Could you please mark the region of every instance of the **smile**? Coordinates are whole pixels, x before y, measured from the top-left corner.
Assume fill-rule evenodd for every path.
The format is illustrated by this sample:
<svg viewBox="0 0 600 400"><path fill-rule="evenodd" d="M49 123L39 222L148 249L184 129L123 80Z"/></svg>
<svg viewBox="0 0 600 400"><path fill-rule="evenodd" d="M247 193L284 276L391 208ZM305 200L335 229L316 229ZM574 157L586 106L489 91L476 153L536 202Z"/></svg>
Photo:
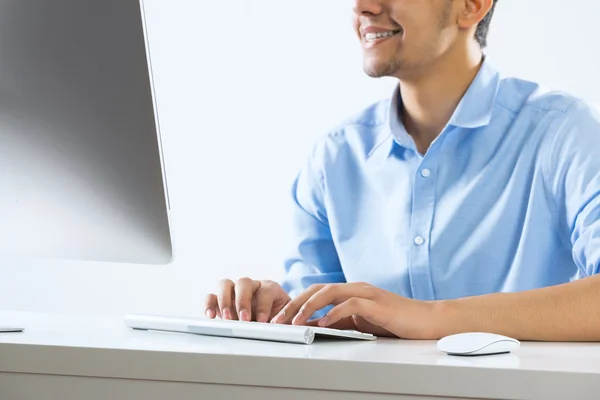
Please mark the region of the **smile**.
<svg viewBox="0 0 600 400"><path fill-rule="evenodd" d="M373 42L379 39L391 37L401 32L403 30L394 30L396 31L392 31L373 33L367 33L365 36L365 40L368 42Z"/></svg>

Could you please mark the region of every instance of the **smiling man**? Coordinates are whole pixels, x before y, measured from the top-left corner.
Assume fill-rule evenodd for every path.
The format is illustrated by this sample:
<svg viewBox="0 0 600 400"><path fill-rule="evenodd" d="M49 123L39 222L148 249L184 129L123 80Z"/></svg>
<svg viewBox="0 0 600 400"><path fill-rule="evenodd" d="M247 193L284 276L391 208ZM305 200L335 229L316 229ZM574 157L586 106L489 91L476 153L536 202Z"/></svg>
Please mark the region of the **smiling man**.
<svg viewBox="0 0 600 400"><path fill-rule="evenodd" d="M479 331L498 333L521 339L567 341L600 340L600 118L585 102L565 94L547 91L534 82L502 77L482 52L497 0L355 0L355 30L364 51L364 70L370 77L396 77L399 83L390 99L376 103L319 140L293 185L295 249L285 263L286 279L281 283L248 279L222 281L219 291L206 297L207 316L278 323L314 324L411 339L436 339L453 333Z"/></svg>

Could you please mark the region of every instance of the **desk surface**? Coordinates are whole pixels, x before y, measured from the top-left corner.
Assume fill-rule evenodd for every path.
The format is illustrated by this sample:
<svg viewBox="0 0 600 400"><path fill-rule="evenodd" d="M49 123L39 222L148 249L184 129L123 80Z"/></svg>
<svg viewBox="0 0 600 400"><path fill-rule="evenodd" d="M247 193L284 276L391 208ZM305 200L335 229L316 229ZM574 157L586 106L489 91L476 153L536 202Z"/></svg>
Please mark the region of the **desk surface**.
<svg viewBox="0 0 600 400"><path fill-rule="evenodd" d="M522 343L521 348L511 354L479 357L453 357L440 352L433 341L412 341L380 339L374 342L317 342L311 345L275 343L171 333L135 331L125 327L121 318L74 315L0 312L0 325L19 325L27 329L24 333L0 334L0 372L23 373L239 385L377 393L509 399L597 398L600 388L600 343Z"/></svg>

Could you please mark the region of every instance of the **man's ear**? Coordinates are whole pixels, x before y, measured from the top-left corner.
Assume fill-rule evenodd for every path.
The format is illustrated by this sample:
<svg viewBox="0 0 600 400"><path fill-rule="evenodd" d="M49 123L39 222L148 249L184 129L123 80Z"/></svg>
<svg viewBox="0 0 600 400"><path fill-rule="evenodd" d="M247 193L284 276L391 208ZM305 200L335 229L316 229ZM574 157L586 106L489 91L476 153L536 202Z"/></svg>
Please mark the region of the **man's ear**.
<svg viewBox="0 0 600 400"><path fill-rule="evenodd" d="M458 24L460 28L467 29L474 28L481 22L491 9L495 0L460 0L465 3L462 10L458 16Z"/></svg>

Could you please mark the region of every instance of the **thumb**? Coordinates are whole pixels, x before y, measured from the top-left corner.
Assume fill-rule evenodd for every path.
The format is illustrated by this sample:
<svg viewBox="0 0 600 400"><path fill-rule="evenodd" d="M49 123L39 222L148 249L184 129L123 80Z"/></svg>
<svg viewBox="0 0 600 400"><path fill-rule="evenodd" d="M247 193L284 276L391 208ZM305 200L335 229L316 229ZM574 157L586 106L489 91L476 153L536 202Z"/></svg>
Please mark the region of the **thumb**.
<svg viewBox="0 0 600 400"><path fill-rule="evenodd" d="M328 326L327 328L342 330L356 330L356 327L354 323L353 319L348 317L349 318L344 318ZM303 325L318 327L318 323L322 318L310 320Z"/></svg>

